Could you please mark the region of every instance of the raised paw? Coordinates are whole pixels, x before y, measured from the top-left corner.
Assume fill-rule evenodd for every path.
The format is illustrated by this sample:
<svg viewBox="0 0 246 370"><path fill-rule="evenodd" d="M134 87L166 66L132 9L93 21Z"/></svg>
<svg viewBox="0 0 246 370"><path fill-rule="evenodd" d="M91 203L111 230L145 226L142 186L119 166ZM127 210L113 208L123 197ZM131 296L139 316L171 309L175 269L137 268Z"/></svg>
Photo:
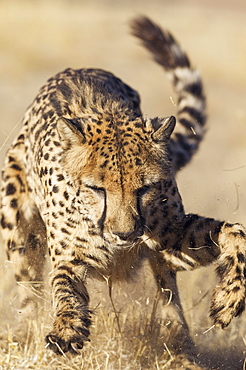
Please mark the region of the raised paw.
<svg viewBox="0 0 246 370"><path fill-rule="evenodd" d="M242 225L225 223L220 233L219 239L218 239L222 252L217 262L216 272L220 280L214 291L211 305L210 316L213 320L215 324L224 328L229 325L233 317L240 315L243 311L245 307L246 283L246 230Z"/></svg>
<svg viewBox="0 0 246 370"><path fill-rule="evenodd" d="M230 323L233 318L239 315L244 311L245 307L245 288L244 284L240 284L237 280L236 282L229 284L231 285L224 286L221 284L217 286L214 292L211 305L210 312L210 316L214 322L214 324L223 328L227 327Z"/></svg>
<svg viewBox="0 0 246 370"><path fill-rule="evenodd" d="M80 353L80 351L83 347L85 341L91 341L88 337L90 333L89 332L88 328L91 322L89 314L88 313L88 317L84 317L76 312L62 312L62 314L58 315L54 323L52 332L46 336L47 348L53 350L56 354L61 355L67 352L76 355Z"/></svg>

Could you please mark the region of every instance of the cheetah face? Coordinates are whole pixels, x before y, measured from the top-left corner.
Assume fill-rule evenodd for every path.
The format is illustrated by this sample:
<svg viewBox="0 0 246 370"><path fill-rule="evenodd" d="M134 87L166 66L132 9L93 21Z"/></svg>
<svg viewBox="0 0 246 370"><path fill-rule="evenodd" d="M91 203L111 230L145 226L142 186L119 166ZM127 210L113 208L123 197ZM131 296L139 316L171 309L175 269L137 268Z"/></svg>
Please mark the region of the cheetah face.
<svg viewBox="0 0 246 370"><path fill-rule="evenodd" d="M170 176L170 165L167 159L166 146L175 125L175 117L170 117L157 123L156 119L149 122L137 122L130 135L124 136L125 130L121 129L121 133L117 132L117 128L110 129L105 124L104 130L100 124L100 132L95 131L92 135L81 133L69 122L63 119L59 122L58 128L64 147L63 167L72 179L76 191L83 205L83 212L87 211L86 216L91 222L97 235L101 236L105 242L115 246L132 246L144 233L151 234L157 226L152 223L153 214L157 211L156 204L161 202L163 198L163 184Z"/></svg>

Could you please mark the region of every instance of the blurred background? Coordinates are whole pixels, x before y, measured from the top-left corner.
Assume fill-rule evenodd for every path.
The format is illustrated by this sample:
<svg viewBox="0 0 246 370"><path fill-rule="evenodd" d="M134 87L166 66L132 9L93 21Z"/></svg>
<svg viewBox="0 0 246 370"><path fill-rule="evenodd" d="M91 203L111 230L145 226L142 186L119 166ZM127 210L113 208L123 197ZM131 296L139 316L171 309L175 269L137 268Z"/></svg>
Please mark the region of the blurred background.
<svg viewBox="0 0 246 370"><path fill-rule="evenodd" d="M0 0L0 164L2 165L5 153L20 128L20 121L25 110L46 80L54 74L68 67L78 68L87 67L103 68L112 72L139 91L142 99L142 110L146 116L166 116L175 113L175 96L163 70L153 62L148 54L128 32L128 20L137 15L145 14L172 32L187 52L194 66L198 67L202 74L207 96L209 118L206 137L192 163L178 175L178 183L186 211L216 218L240 222L246 224L246 0L150 0L103 0L99 1L67 0ZM207 347L213 342L230 348L233 353L236 347L240 353L240 360L231 367L224 365L220 369L241 369L243 365L243 352L245 348L246 336L245 314L222 334L214 331L203 333L211 324L208 319L209 295L208 291L213 287L214 279L212 268L206 268L193 273L181 273L179 279L183 303L193 336ZM3 252L0 264L1 275L0 279L9 285L12 277L9 277ZM1 291L0 296L4 299L6 292L6 285Z"/></svg>

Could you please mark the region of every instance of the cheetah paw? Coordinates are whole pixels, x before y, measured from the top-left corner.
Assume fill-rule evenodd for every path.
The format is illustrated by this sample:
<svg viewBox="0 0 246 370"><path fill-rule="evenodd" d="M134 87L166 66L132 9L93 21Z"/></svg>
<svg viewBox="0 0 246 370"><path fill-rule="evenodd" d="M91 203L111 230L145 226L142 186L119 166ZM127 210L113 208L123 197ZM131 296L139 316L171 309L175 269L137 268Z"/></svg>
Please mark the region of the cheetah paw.
<svg viewBox="0 0 246 370"><path fill-rule="evenodd" d="M88 337L90 333L89 332L88 327L90 324L90 318L84 318L78 315L74 315L70 312L68 313L64 312L56 318L53 327L53 331L46 336L46 347L50 349L54 352L59 355L63 355L64 353L69 352L74 355L79 354L81 349L82 349L85 341L91 341Z"/></svg>
<svg viewBox="0 0 246 370"><path fill-rule="evenodd" d="M215 326L219 326L223 329L228 326L233 318L240 315L244 311L245 307L245 285L237 285L233 284L225 286L221 285L217 286L214 292L210 309L210 316L214 322Z"/></svg>

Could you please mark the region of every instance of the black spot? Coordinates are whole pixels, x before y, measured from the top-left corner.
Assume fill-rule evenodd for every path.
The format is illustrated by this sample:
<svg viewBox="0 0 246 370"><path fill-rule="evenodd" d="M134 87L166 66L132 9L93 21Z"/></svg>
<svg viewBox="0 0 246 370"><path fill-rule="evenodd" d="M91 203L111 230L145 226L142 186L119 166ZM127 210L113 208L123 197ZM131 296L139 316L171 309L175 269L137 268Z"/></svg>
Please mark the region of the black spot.
<svg viewBox="0 0 246 370"><path fill-rule="evenodd" d="M5 220L5 216L3 215L2 214L1 221L1 225L3 229L7 228L7 224Z"/></svg>
<svg viewBox="0 0 246 370"><path fill-rule="evenodd" d="M16 209L18 206L18 200L14 198L14 199L11 200L10 205L12 208Z"/></svg>
<svg viewBox="0 0 246 370"><path fill-rule="evenodd" d="M233 227L233 224L229 223L228 223L224 224L225 229L226 228L230 228Z"/></svg>
<svg viewBox="0 0 246 370"><path fill-rule="evenodd" d="M87 244L87 240L79 237L76 237L76 240L80 242L86 242Z"/></svg>
<svg viewBox="0 0 246 370"><path fill-rule="evenodd" d="M52 190L54 193L58 193L59 189L59 187L55 185L54 185L52 189Z"/></svg>
<svg viewBox="0 0 246 370"><path fill-rule="evenodd" d="M9 183L6 188L6 195L11 195L15 193L16 192L16 188L14 184L10 183Z"/></svg>
<svg viewBox="0 0 246 370"><path fill-rule="evenodd" d="M70 233L67 229L63 228L61 228L61 232L65 233L69 235L70 235Z"/></svg>
<svg viewBox="0 0 246 370"><path fill-rule="evenodd" d="M236 273L239 275L241 275L241 270L239 266L236 266Z"/></svg>
<svg viewBox="0 0 246 370"><path fill-rule="evenodd" d="M53 141L54 145L58 147L59 146L61 145L59 142L55 141Z"/></svg>
<svg viewBox="0 0 246 370"><path fill-rule="evenodd" d="M60 175L57 175L57 180L60 181L64 180L64 176L62 174L58 174Z"/></svg>
<svg viewBox="0 0 246 370"><path fill-rule="evenodd" d="M65 192L63 194L65 199L68 200L69 198L69 193L68 195L67 191L63 191Z"/></svg>
<svg viewBox="0 0 246 370"><path fill-rule="evenodd" d="M244 263L245 261L245 256L241 253L239 252L237 255L238 260L240 263Z"/></svg>
<svg viewBox="0 0 246 370"><path fill-rule="evenodd" d="M142 163L141 159L139 158L135 158L135 164L137 165L141 165Z"/></svg>
<svg viewBox="0 0 246 370"><path fill-rule="evenodd" d="M16 247L16 242L12 240L8 240L8 243L7 244L9 249L14 250Z"/></svg>
<svg viewBox="0 0 246 370"><path fill-rule="evenodd" d="M20 213L18 210L16 213L16 221L17 225L20 219Z"/></svg>
<svg viewBox="0 0 246 370"><path fill-rule="evenodd" d="M68 244L64 241L60 241L60 245L61 245L63 249L64 247L64 249L68 247Z"/></svg>
<svg viewBox="0 0 246 370"><path fill-rule="evenodd" d="M49 153L47 153L44 155L44 159L47 160L49 159Z"/></svg>
<svg viewBox="0 0 246 370"><path fill-rule="evenodd" d="M14 164L10 167L18 171L21 171L23 169L21 167L16 164Z"/></svg>
<svg viewBox="0 0 246 370"><path fill-rule="evenodd" d="M42 167L39 173L39 177L42 178L43 176L43 169Z"/></svg>
<svg viewBox="0 0 246 370"><path fill-rule="evenodd" d="M15 278L17 282L22 280L21 276L17 274L15 274Z"/></svg>
<svg viewBox="0 0 246 370"><path fill-rule="evenodd" d="M24 135L22 134L18 136L17 140L20 141L24 140Z"/></svg>
<svg viewBox="0 0 246 370"><path fill-rule="evenodd" d="M241 230L239 231L239 235L243 237L244 239L246 237L245 233Z"/></svg>

